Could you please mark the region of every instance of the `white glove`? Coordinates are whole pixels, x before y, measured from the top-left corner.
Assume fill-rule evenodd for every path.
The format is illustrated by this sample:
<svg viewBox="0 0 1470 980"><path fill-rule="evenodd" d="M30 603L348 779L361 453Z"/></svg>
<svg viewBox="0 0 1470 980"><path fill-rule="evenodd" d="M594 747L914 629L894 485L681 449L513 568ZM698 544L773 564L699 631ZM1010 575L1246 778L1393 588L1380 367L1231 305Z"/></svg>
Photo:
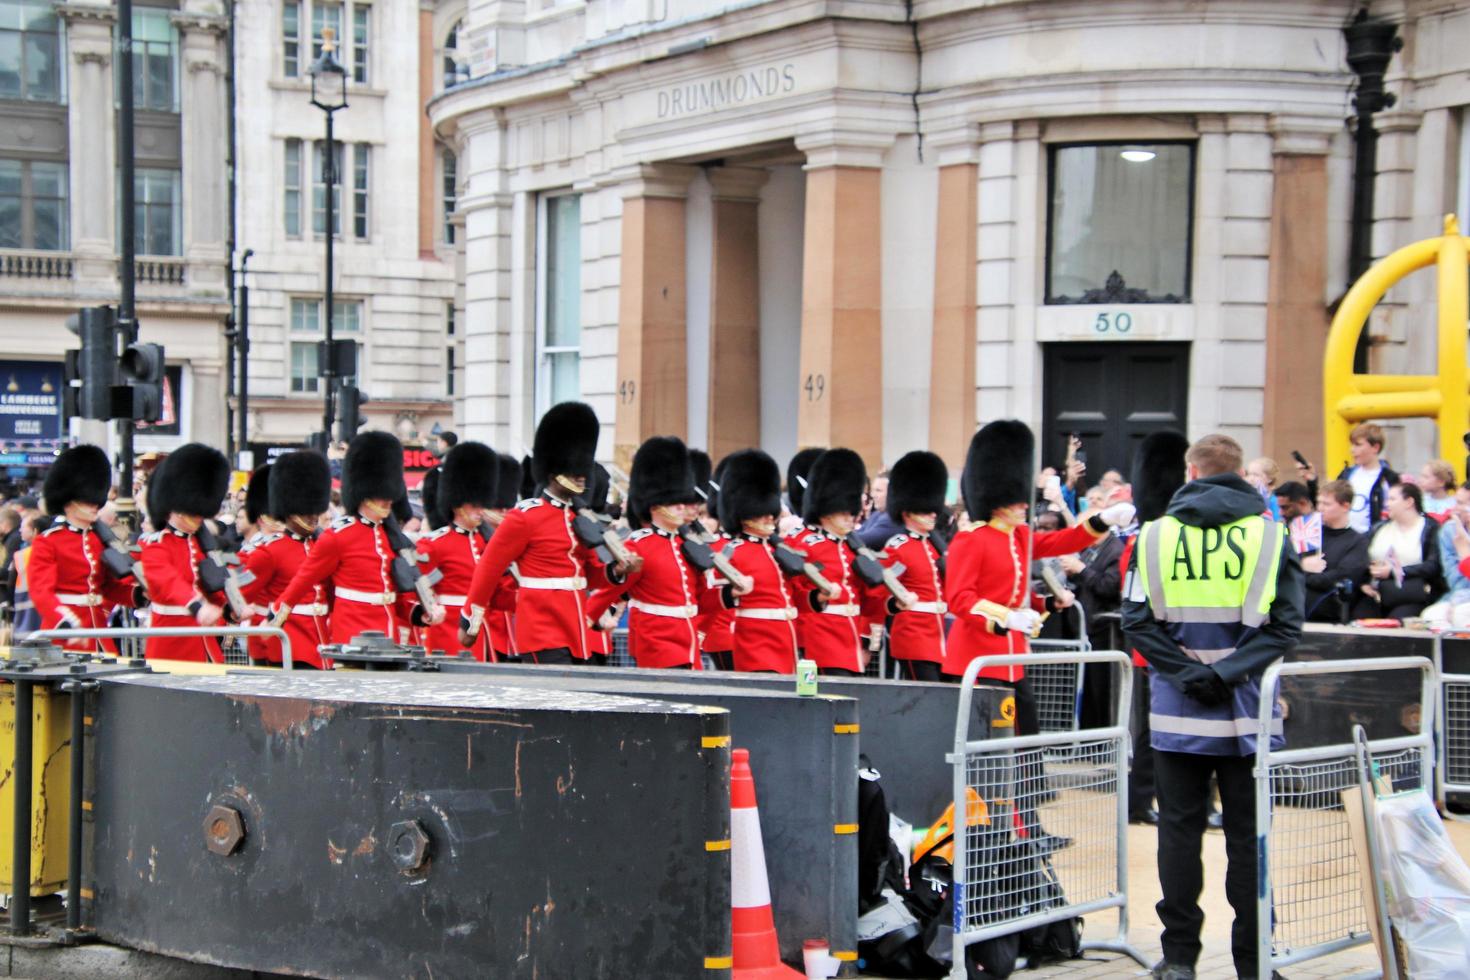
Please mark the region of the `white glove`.
<svg viewBox="0 0 1470 980"><path fill-rule="evenodd" d="M1105 524L1115 527L1125 527L1133 523L1136 515L1136 507L1131 503L1124 502L1112 505L1102 510L1099 515Z"/></svg>
<svg viewBox="0 0 1470 980"><path fill-rule="evenodd" d="M1029 634L1038 626L1041 620L1040 614L1033 610L1027 609L1013 610L1008 613L1004 624L1007 630L1021 632Z"/></svg>

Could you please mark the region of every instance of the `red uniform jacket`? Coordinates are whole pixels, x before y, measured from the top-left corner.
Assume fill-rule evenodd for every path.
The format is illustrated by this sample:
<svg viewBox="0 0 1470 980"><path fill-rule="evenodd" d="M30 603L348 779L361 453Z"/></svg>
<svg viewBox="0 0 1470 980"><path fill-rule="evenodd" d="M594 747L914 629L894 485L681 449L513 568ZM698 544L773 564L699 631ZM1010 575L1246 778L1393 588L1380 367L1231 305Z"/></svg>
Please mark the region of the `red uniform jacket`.
<svg viewBox="0 0 1470 980"><path fill-rule="evenodd" d="M244 598L255 607L274 605L306 561L316 542L315 537L309 539L293 532L264 535L240 551L241 564L254 575L254 580L241 589ZM293 663L325 669L332 665L320 655L319 646L330 642L328 587L318 582L302 603L292 607L292 614L283 627L290 640ZM279 665L283 659L280 642L268 637L251 641L259 644L259 658Z"/></svg>
<svg viewBox="0 0 1470 980"><path fill-rule="evenodd" d="M734 542L730 555L731 565L754 582L750 594L732 599L735 610L733 664L736 671L763 671L790 674L794 673L798 654L796 626L796 612L786 580L775 559L773 545L765 539L744 534Z"/></svg>
<svg viewBox="0 0 1470 980"><path fill-rule="evenodd" d="M452 523L419 538L420 572L427 575L437 568L444 576L434 587L445 614L443 622L423 630L428 651L456 655L466 649L460 645L458 638L460 614L465 604L476 566L487 544L477 531L471 531ZM490 631L482 630L469 649L475 659L484 662L493 660Z"/></svg>
<svg viewBox="0 0 1470 980"><path fill-rule="evenodd" d="M119 605L131 607L134 582L131 575L121 580L112 579L100 560L106 546L91 528L82 530L59 518L57 523L33 539L28 567L29 592L43 630L55 629L63 620L77 628L106 628L111 610ZM112 641L72 640L64 644L67 649L86 651L115 650Z"/></svg>
<svg viewBox="0 0 1470 980"><path fill-rule="evenodd" d="M701 651L708 653L725 653L733 650L734 642L733 628L735 615L734 610L715 604L711 611L702 614L698 626L702 636ZM707 590L716 592L728 582L714 569L710 569L705 575ZM712 550L723 551L733 540L721 532L710 546Z"/></svg>
<svg viewBox="0 0 1470 980"><path fill-rule="evenodd" d="M198 627L197 611L205 600L221 604L220 596L207 597L202 594L197 579L197 564L204 556L194 536L170 527L143 537L141 543L141 562L148 587L150 603L150 627ZM224 662L218 639L209 637L156 637L146 641L145 656L150 659Z"/></svg>
<svg viewBox="0 0 1470 980"><path fill-rule="evenodd" d="M469 616L487 616L503 588L502 581L513 563L519 588L515 609L514 640L522 655L561 648L569 649L574 658L584 660L594 651L587 648L586 589L612 585L592 550L581 543L571 528L575 513L569 505L545 494L522 501L505 516L476 567L468 596Z"/></svg>
<svg viewBox="0 0 1470 980"><path fill-rule="evenodd" d="M951 611L957 619L949 636L942 669L946 674L962 675L970 662L980 655L1024 653L1030 648L1026 634L1007 630L989 617L971 612L977 602L985 599L1011 609L1027 608L1045 609L1041 599L1031 593L1028 560L1028 538L1030 558L1052 557L1078 552L1092 545L1101 534L1085 523L1069 529L1033 535L1026 525L1006 531L988 522L957 534L947 556L947 584ZM984 668L981 677L1017 682L1025 676L1023 666Z"/></svg>
<svg viewBox="0 0 1470 980"><path fill-rule="evenodd" d="M807 578L794 578L791 583L799 613L797 624L805 656L823 668L837 668L861 673L863 669L863 646L867 622L876 616L881 623L887 592L886 588L868 589L851 566L857 555L848 544L822 529L805 533L794 547L806 552L808 561L821 566L822 575L841 589L840 594L829 601L824 599Z"/></svg>
<svg viewBox="0 0 1470 980"><path fill-rule="evenodd" d="M317 587L330 579L332 588L330 624L330 639L333 644L349 643L357 635L371 631L383 633L396 642L400 639L400 628L409 623L416 596L398 593L391 572L394 555L382 524L367 521L358 515L340 518L319 538L275 605L292 607L311 602Z"/></svg>
<svg viewBox="0 0 1470 980"><path fill-rule="evenodd" d="M705 577L691 566L684 556L681 536L658 528L647 528L634 532L626 545L644 559L641 570L630 574L625 585L599 590L589 601L589 617L595 619L625 594L631 599L629 617L629 650L638 666L648 668L692 667L699 670L702 664L698 626L701 611L710 612L719 604L718 594L706 599L709 592Z"/></svg>
<svg viewBox="0 0 1470 980"><path fill-rule="evenodd" d="M817 530L804 524L780 539L782 542L792 549L801 552L807 551L802 541ZM806 646L805 635L805 619L800 615L804 601L800 604L796 604L797 594L792 582L788 580L787 587L791 594L793 603L798 609L798 617L793 624L797 641L798 649L804 651Z"/></svg>
<svg viewBox="0 0 1470 980"><path fill-rule="evenodd" d="M1136 530L1133 534L1123 539L1124 545L1120 558L1120 582L1128 583L1129 566L1138 536ZM1146 659L1136 650L1131 650L1131 658L1133 666L1143 668L1148 666Z"/></svg>
<svg viewBox="0 0 1470 980"><path fill-rule="evenodd" d="M895 611L889 635L889 650L894 659L924 661L942 664L946 653L944 587L940 566L940 556L929 535L906 532L893 536L886 544L882 563L888 568L902 563L904 570L899 576L900 583L916 596L917 609Z"/></svg>

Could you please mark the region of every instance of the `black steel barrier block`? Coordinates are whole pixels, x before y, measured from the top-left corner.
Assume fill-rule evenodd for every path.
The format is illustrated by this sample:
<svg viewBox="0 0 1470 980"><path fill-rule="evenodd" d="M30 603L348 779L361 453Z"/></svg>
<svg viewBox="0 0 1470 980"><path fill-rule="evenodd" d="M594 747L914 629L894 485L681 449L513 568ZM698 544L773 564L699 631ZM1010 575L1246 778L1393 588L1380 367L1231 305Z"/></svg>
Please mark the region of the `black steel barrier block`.
<svg viewBox="0 0 1470 980"><path fill-rule="evenodd" d="M256 674L209 677L149 676L106 683L96 698L95 928L103 940L198 962L267 972L322 977L675 978L730 977L728 714L712 707L580 692L497 686L404 674Z"/></svg>
<svg viewBox="0 0 1470 980"><path fill-rule="evenodd" d="M1412 670L1361 674L1288 675L1282 679L1281 698L1284 703L1284 731L1289 749L1352 743L1352 726L1362 724L1371 740L1416 734L1420 713L1420 675ZM1336 661L1352 659L1421 656L1432 660L1434 637L1425 631L1398 629L1368 629L1310 624L1304 631L1300 643L1285 659L1290 662ZM1466 641L1445 640L1447 667L1452 660L1465 661L1470 646Z"/></svg>
<svg viewBox="0 0 1470 980"><path fill-rule="evenodd" d="M819 692L858 699L861 718L860 749L881 773L884 791L891 810L917 826L926 826L938 818L953 799L953 768L944 761L953 748L959 687L955 684L822 676L819 680ZM761 690L794 691L794 676L716 671L650 670L631 668L547 667L519 664L497 664L489 669L509 675L546 675L581 677L591 673L604 677L636 677L659 683L696 683L734 685ZM972 701L971 738L1011 735L1014 704L1009 689L977 684Z"/></svg>
<svg viewBox="0 0 1470 980"><path fill-rule="evenodd" d="M847 966L843 976L855 975L858 891L857 870L857 790L859 707L854 699L826 694L810 699L788 691L729 684L696 682L688 671L648 671L581 669L560 672L539 668L511 673L496 665L445 658L439 664L442 678L457 684L470 680L554 690L589 691L719 707L729 711L733 747L748 748L756 785L772 903L783 959L799 965L805 939L824 938Z"/></svg>

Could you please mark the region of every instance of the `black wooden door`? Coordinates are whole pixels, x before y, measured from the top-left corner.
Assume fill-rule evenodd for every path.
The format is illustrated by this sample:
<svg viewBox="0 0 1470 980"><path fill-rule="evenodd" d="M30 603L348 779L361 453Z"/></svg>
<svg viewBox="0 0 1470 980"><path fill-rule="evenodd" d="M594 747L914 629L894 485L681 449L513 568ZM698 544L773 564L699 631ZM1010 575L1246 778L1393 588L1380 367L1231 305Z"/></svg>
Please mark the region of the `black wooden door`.
<svg viewBox="0 0 1470 980"><path fill-rule="evenodd" d="M1107 469L1119 469L1127 480L1135 446L1156 429L1171 428L1187 433L1187 407L1189 372L1189 343L1120 342L1116 343L1051 343L1045 345L1043 404L1042 462L1060 468L1065 458L1068 433L1078 433L1087 456L1087 485L1096 484Z"/></svg>

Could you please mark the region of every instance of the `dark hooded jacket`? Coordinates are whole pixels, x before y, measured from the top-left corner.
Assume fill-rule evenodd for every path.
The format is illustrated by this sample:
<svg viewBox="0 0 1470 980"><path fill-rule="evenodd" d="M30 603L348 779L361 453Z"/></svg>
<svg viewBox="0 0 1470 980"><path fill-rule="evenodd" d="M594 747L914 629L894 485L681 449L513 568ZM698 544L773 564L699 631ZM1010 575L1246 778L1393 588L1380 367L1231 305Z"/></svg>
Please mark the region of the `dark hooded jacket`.
<svg viewBox="0 0 1470 980"><path fill-rule="evenodd" d="M1304 613L1304 574L1293 548L1284 546L1277 576L1276 593L1267 621L1258 629L1247 631L1232 653L1211 665L1228 685L1259 677L1271 663L1292 650L1301 635ZM1186 484L1173 496L1166 514L1193 527L1219 527L1264 511L1262 495L1239 476L1233 473L1202 478ZM1122 622L1129 644L1146 658L1155 671L1172 684L1184 668L1197 665L1171 637L1164 623L1156 618L1140 588L1127 588L1122 608ZM1130 582L1134 582L1139 555L1136 549L1130 563Z"/></svg>

